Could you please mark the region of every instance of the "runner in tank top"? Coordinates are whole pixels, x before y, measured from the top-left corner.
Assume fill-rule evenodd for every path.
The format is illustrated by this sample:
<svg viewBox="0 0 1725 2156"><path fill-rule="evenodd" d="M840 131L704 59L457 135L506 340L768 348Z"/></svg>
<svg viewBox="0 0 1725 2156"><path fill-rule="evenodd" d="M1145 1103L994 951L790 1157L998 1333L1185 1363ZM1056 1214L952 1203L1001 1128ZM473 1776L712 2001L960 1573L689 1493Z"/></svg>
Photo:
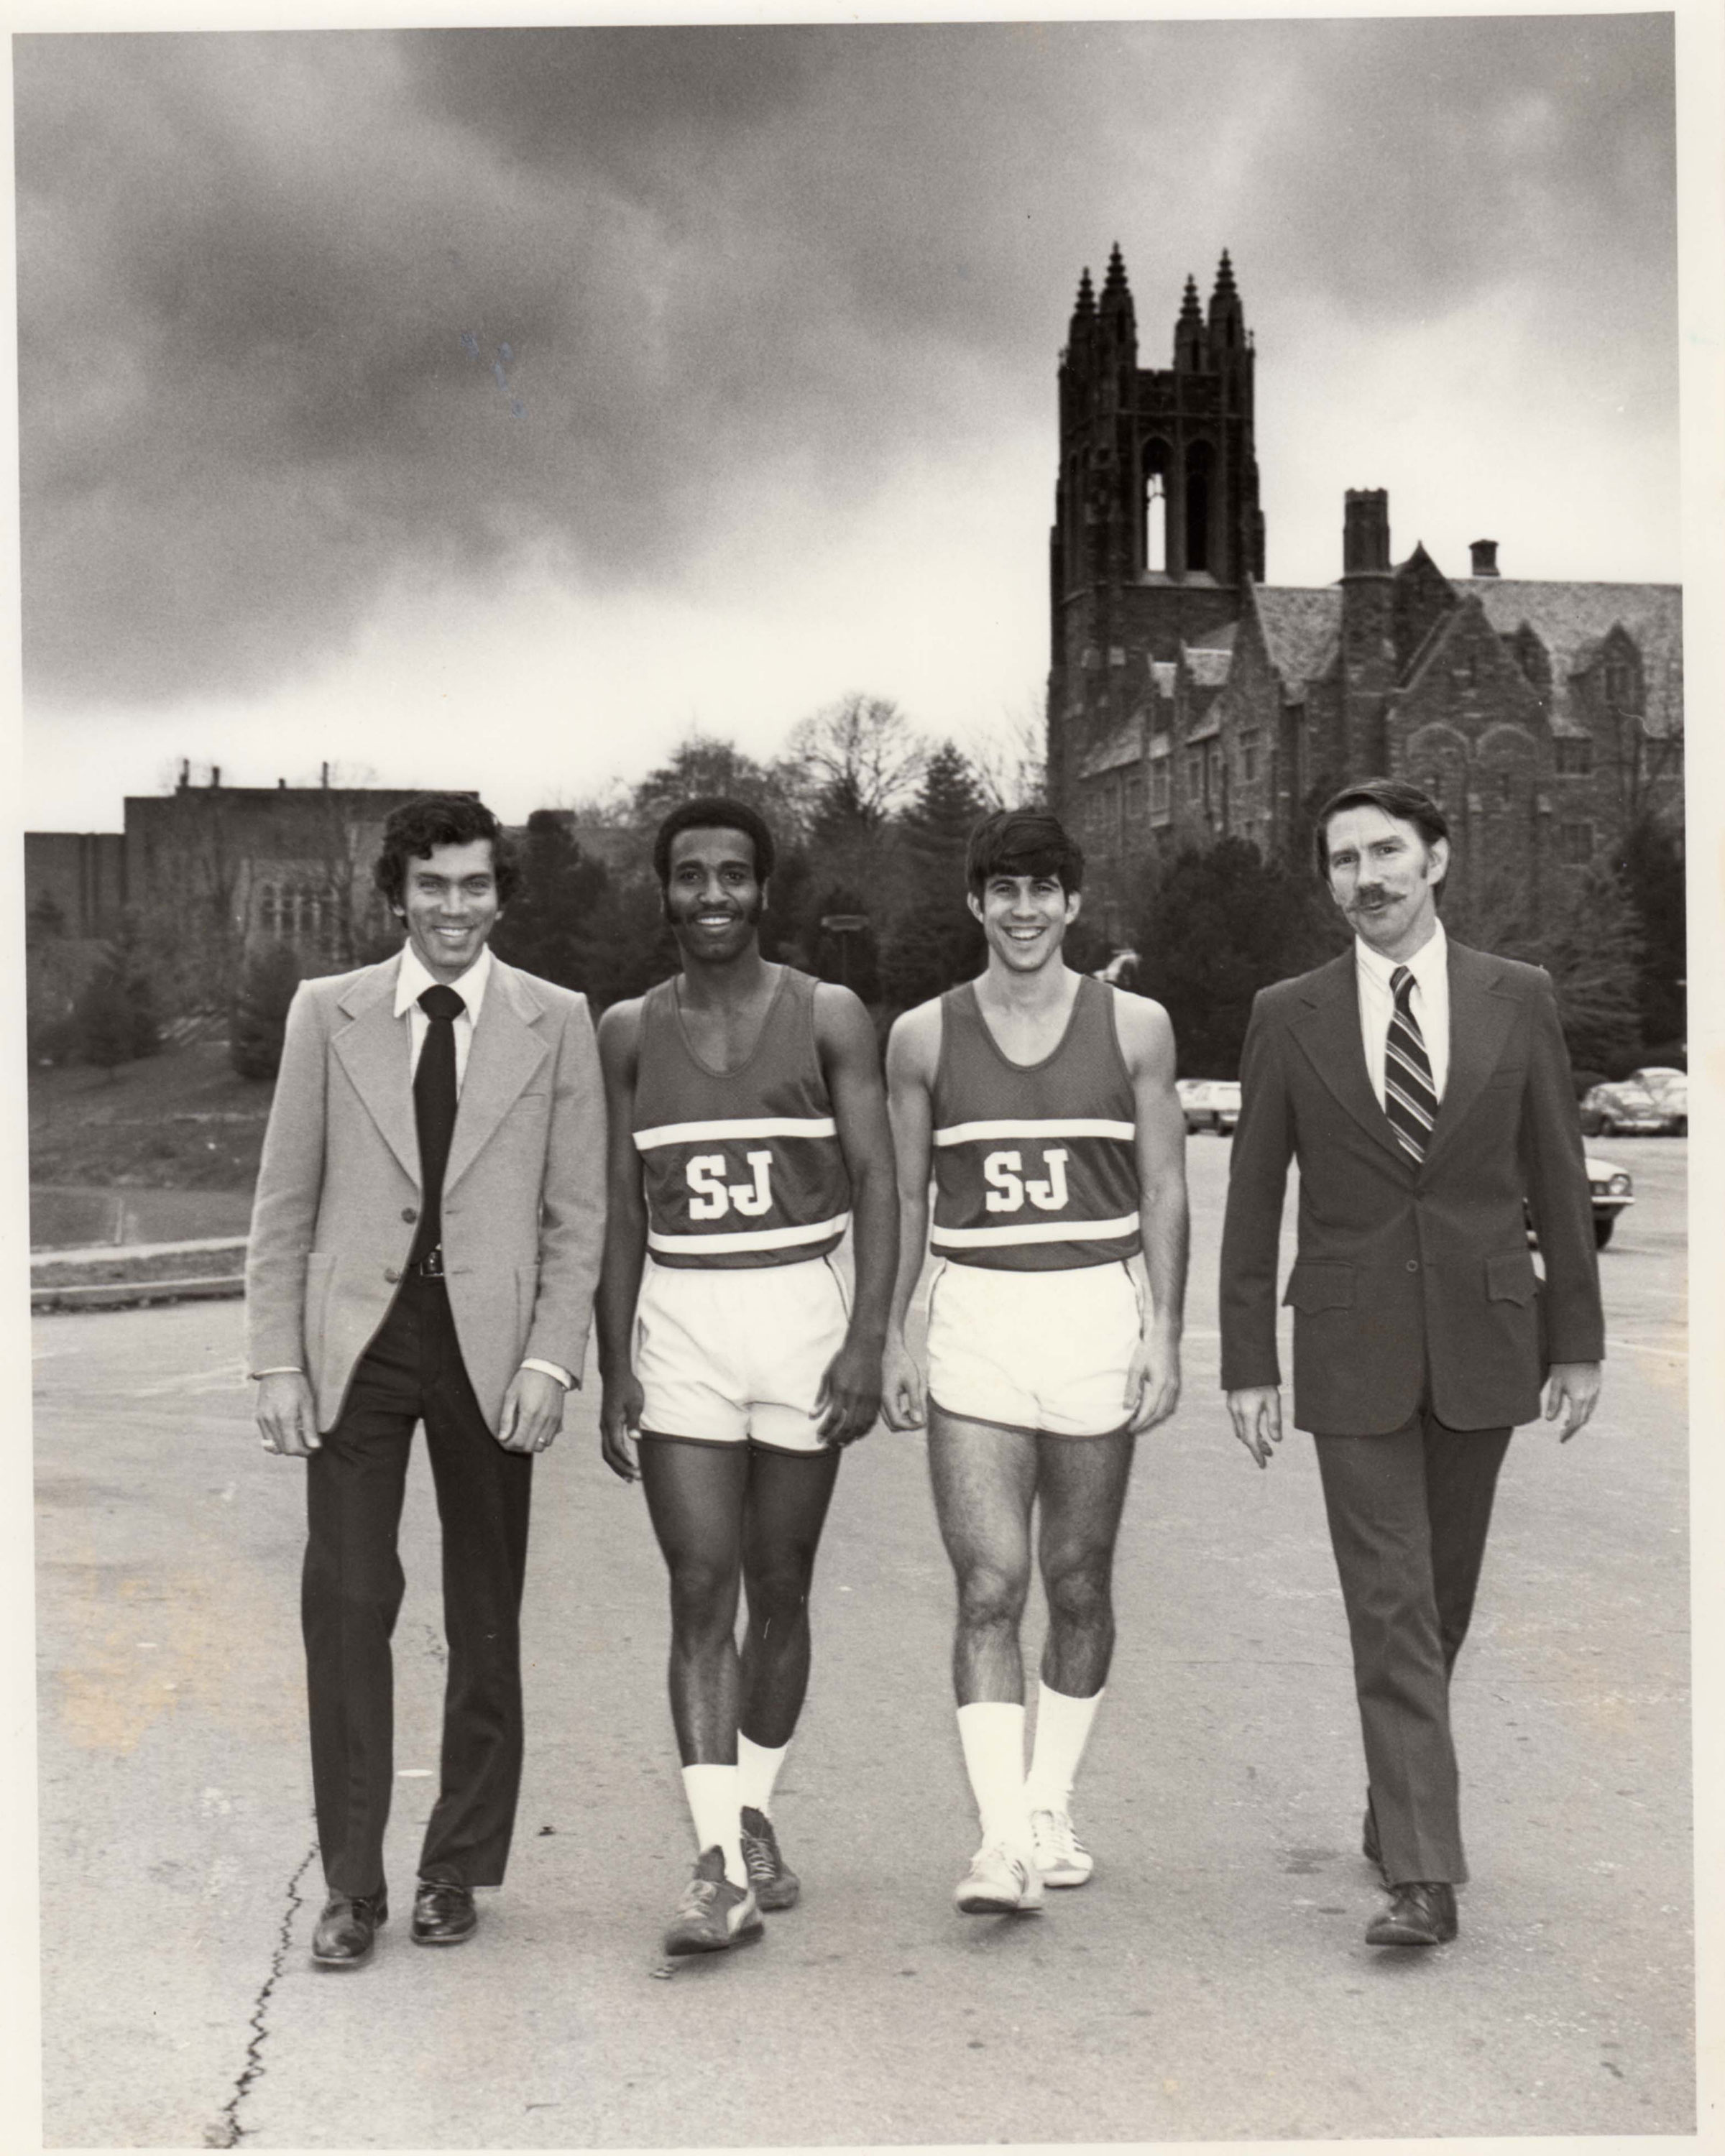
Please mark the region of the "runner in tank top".
<svg viewBox="0 0 1725 2156"><path fill-rule="evenodd" d="M981 1845L954 1897L964 1913L1027 1912L1040 1907L1044 1886L1081 1886L1094 1868L1070 1822L1070 1791L1106 1680L1113 1645L1111 1561L1137 1435L1168 1419L1176 1406L1188 1236L1183 1117L1174 1090L1174 1039L1161 1006L1068 969L1061 941L1079 911L1083 855L1055 819L1042 812L1009 811L983 819L968 844L968 905L983 929L988 959L983 976L901 1016L888 1043L887 1073L901 1194L901 1256L886 1359L884 1413L895 1430L927 1423L933 1500L958 1589L953 1673L962 1750L981 1823ZM1030 1770L1024 1770L1025 1686L1018 1634L1030 1580L1032 1507L1040 1503L1037 1551L1049 1610ZM927 1387L905 1343L905 1322L927 1250L931 1261ZM932 1229L927 1198L932 1172L937 1189Z"/></svg>
<svg viewBox="0 0 1725 2156"><path fill-rule="evenodd" d="M620 1477L641 1480L671 1585L670 1701L697 1851L696 1868L664 1941L671 1955L723 1948L797 1899L799 1882L780 1854L772 1815L773 1787L803 1706L810 1659L808 1597L814 1559L843 1447L874 1425L898 1228L891 1145L874 1028L855 994L762 959L757 934L774 854L771 832L754 810L732 800L704 798L674 810L657 832L654 862L683 963L677 976L605 1013L598 1034L609 1122L608 1220L598 1306L603 1458ZM831 1255L854 1219L855 1289L850 1301ZM733 1634L740 1586L748 1620L740 1656Z"/></svg>

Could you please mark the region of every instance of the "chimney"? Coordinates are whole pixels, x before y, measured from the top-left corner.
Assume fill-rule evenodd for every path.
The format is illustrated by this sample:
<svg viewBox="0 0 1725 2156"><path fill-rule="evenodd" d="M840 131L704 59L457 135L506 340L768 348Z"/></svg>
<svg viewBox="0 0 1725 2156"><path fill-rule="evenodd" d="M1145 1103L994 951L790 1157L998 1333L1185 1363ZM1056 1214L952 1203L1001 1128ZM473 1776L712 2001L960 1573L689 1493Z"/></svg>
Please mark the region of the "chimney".
<svg viewBox="0 0 1725 2156"><path fill-rule="evenodd" d="M221 776L221 767L218 765L212 765L209 785L213 790L219 789Z"/></svg>
<svg viewBox="0 0 1725 2156"><path fill-rule="evenodd" d="M286 790L286 782L285 777L278 777L278 790Z"/></svg>
<svg viewBox="0 0 1725 2156"><path fill-rule="evenodd" d="M182 758L178 781L177 790L184 791L189 787L190 763L189 758Z"/></svg>
<svg viewBox="0 0 1725 2156"><path fill-rule="evenodd" d="M1480 539L1471 542L1471 574L1474 578L1497 578L1499 574L1497 559L1497 542L1491 539Z"/></svg>
<svg viewBox="0 0 1725 2156"><path fill-rule="evenodd" d="M1343 578L1358 575L1387 575L1390 571L1388 497L1386 490L1348 490L1345 497L1343 547Z"/></svg>
<svg viewBox="0 0 1725 2156"><path fill-rule="evenodd" d="M321 786L327 790L330 782L330 766L326 760L321 764Z"/></svg>

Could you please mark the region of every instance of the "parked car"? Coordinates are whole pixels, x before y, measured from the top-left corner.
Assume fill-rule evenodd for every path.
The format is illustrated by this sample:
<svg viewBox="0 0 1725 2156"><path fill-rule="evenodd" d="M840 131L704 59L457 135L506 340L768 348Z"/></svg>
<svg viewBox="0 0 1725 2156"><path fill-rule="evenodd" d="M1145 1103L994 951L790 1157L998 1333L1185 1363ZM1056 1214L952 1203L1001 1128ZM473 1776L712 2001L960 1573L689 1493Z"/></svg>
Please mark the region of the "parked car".
<svg viewBox="0 0 1725 2156"><path fill-rule="evenodd" d="M1177 1092L1181 1102L1189 1133L1209 1129L1219 1135L1230 1135L1238 1120L1240 1105L1240 1087L1238 1081L1204 1081L1187 1079L1177 1081Z"/></svg>
<svg viewBox="0 0 1725 2156"><path fill-rule="evenodd" d="M1687 1135L1686 1073L1678 1070L1656 1066L1638 1070L1622 1081L1593 1086L1580 1101L1581 1126L1585 1135L1651 1134Z"/></svg>
<svg viewBox="0 0 1725 2156"><path fill-rule="evenodd" d="M1589 1186L1596 1246L1603 1249L1611 1239L1619 1215L1634 1202L1632 1176L1615 1163L1589 1155L1584 1160ZM1530 1244L1538 1241L1530 1217L1527 1230Z"/></svg>

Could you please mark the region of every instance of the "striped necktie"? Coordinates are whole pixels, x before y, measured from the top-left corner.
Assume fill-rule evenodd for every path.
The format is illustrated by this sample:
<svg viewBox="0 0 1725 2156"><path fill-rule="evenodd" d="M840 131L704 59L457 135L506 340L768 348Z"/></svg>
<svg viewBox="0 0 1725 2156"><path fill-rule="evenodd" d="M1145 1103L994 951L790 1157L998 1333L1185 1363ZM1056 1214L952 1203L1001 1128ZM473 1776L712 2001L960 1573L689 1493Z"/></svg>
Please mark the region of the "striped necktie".
<svg viewBox="0 0 1725 2156"><path fill-rule="evenodd" d="M1424 1162L1438 1108L1430 1063L1420 1025L1410 1008L1414 978L1408 967L1397 966L1391 978L1394 1004L1386 1037L1384 1110L1399 1143L1416 1163Z"/></svg>

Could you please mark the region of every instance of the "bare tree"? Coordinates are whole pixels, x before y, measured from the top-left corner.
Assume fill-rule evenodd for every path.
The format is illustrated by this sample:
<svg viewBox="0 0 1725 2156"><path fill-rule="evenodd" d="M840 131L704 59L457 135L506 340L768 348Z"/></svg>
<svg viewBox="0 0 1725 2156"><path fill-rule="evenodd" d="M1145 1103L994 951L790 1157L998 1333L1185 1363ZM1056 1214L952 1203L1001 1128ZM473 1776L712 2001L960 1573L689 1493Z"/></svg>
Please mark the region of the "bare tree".
<svg viewBox="0 0 1725 2156"><path fill-rule="evenodd" d="M928 748L894 701L853 690L796 725L791 734L784 762L796 768L814 795L820 820L874 833L913 798L927 762Z"/></svg>
<svg viewBox="0 0 1725 2156"><path fill-rule="evenodd" d="M1014 708L1003 711L998 722L988 730L973 729L963 746L990 809L1043 807L1046 801L1046 722L1040 698L1030 697Z"/></svg>

